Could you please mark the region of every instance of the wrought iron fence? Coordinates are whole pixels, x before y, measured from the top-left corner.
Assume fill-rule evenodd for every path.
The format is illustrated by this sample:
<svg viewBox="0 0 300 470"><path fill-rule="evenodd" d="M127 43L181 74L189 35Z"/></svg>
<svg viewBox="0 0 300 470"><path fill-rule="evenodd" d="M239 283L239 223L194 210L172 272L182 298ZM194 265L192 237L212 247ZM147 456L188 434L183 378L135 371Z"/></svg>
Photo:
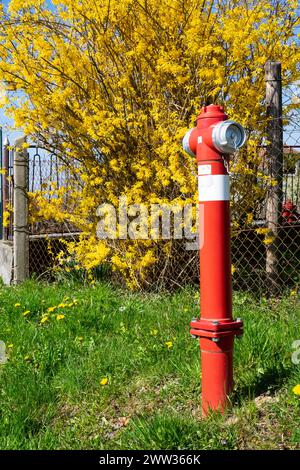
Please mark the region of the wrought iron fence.
<svg viewBox="0 0 300 470"><path fill-rule="evenodd" d="M59 222L54 218L34 220L29 218L29 270L30 274L47 276L51 275L53 267L57 264L57 256L65 247L63 240L70 239L76 240L79 230L67 221ZM28 182L29 196L40 193L50 206L52 202L57 196L57 191L62 188L67 188L70 184L74 185L75 181L73 175L69 169L58 155L47 150L37 145L31 145L28 150ZM35 214L34 201L30 197L29 212L29 217ZM65 200L65 206L68 207L68 194L66 191Z"/></svg>

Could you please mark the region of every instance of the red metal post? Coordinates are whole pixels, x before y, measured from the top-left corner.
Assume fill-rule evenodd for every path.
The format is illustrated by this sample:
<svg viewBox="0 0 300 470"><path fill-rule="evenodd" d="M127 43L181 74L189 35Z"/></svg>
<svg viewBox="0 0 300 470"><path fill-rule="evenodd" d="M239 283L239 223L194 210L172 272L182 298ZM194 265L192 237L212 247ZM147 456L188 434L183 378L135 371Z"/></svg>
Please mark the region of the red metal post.
<svg viewBox="0 0 300 470"><path fill-rule="evenodd" d="M245 142L245 134L241 125L229 120L222 107L214 105L210 105L203 108L197 119L197 126L186 134L183 143L185 150L192 154L196 155L198 166L199 208L201 205L202 221L200 243L200 297L201 319L191 321L191 334L200 338L201 359L202 367L202 408L204 416L211 410L224 410L233 386L233 369L232 365L234 336L242 334L243 322L239 319L233 321L232 312L231 256L230 245L230 203L229 180L224 154L232 153Z"/></svg>

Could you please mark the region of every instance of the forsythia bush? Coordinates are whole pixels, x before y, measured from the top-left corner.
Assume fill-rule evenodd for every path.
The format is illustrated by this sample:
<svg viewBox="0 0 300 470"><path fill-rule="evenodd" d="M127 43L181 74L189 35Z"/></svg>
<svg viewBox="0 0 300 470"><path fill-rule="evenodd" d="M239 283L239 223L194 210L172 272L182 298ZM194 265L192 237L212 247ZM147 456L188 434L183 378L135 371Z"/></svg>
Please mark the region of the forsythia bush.
<svg viewBox="0 0 300 470"><path fill-rule="evenodd" d="M16 127L24 129L24 133L60 155L77 183L64 189L68 192L68 204L65 203L64 191L52 188L53 198L49 204L46 190L32 196L32 217L70 222L82 231L79 242L70 244L69 249L81 266L89 269L105 261L111 263L115 270L122 273L132 288L145 282L147 270L174 255L171 240L161 249L155 240L98 240L95 233L97 221L96 210L100 203L111 203L117 206L120 196L126 196L128 203L176 203L197 202L195 160L182 153L181 140L187 129L192 126L201 106L209 101L224 104L229 115L246 126L249 132L247 147L234 163L233 172L257 177L260 162L257 146L261 141L264 128L264 64L268 59L282 62L284 83L292 83L299 78L299 52L294 41L295 28L299 23L296 0L65 0L11 0L7 10L1 5L0 42L0 78L7 88L6 112L14 118ZM237 224L250 217L256 200L261 195L253 182L250 188L242 181L235 189L244 202L235 215Z"/></svg>

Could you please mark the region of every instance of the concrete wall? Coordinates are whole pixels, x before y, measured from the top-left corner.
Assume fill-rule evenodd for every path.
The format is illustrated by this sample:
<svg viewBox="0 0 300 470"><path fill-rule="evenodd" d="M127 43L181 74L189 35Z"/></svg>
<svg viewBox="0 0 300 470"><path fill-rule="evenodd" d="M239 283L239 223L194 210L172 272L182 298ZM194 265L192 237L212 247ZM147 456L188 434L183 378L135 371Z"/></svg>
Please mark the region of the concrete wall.
<svg viewBox="0 0 300 470"><path fill-rule="evenodd" d="M13 274L13 246L12 242L6 241L0 241L0 277L6 285L10 285L12 280Z"/></svg>

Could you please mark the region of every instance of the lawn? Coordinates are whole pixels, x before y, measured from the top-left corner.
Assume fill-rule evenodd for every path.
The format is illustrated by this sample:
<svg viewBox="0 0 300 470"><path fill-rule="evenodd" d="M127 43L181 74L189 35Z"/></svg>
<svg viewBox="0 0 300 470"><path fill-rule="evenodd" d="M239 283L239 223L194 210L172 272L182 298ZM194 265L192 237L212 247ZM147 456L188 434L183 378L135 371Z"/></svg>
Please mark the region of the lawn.
<svg viewBox="0 0 300 470"><path fill-rule="evenodd" d="M235 342L235 390L232 398L232 407L224 416L213 414L203 421L199 411L201 389L198 341L189 336L189 320L198 314L198 292L195 288L185 289L174 294L133 294L107 284L100 283L86 286L70 282L49 285L31 281L19 286L0 289L0 339L6 343L8 360L0 366L0 449L250 449L269 449L300 448L300 397L293 393L293 387L300 383L300 366L292 362L293 342L300 339L300 309L295 296L278 301L256 301L249 295L234 294L234 316L242 317L245 323L245 335Z"/></svg>

